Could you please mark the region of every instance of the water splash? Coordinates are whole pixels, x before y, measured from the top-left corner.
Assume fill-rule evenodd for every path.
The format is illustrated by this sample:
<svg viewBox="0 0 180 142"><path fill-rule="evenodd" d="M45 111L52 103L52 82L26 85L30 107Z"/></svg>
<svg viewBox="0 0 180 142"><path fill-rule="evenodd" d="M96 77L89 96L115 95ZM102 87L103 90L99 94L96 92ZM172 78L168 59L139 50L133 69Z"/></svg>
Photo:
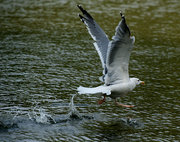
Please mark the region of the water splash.
<svg viewBox="0 0 180 142"><path fill-rule="evenodd" d="M24 124L49 124L47 125L51 124L64 123L69 122L74 125L77 122L79 122L84 119L94 119L94 116L80 114L76 108L75 104L74 103L74 97L77 95L72 95L69 105L68 104L69 109L67 114L65 115L61 115L57 117L54 118L49 114L47 112L44 108L40 107L36 102L35 100L35 104L32 106L31 110L26 111L22 111L21 108L17 107L13 111L14 114L11 113L12 116L10 120L7 120L10 115L4 117L7 118L5 119L3 119L1 115L2 121L0 118L0 131L7 131L12 128L23 128L24 126Z"/></svg>
<svg viewBox="0 0 180 142"><path fill-rule="evenodd" d="M14 113L15 111L15 114L12 119L13 120L14 120L18 117L25 114L24 113L24 112L21 111L19 107L15 106L13 110ZM10 115L12 113L11 111Z"/></svg>
<svg viewBox="0 0 180 142"><path fill-rule="evenodd" d="M47 114L44 109L40 108L39 110L38 108L38 112L33 111L33 116L31 117L29 113L28 117L29 115L29 119L31 119L32 121L32 119L36 121L37 123L48 124L52 124L53 122L53 124L57 122L50 116L52 115Z"/></svg>
<svg viewBox="0 0 180 142"><path fill-rule="evenodd" d="M69 111L68 118L71 119L82 119L82 117L78 111L77 110L75 106L74 105L74 98L76 95L77 94L73 94L71 100L69 104Z"/></svg>

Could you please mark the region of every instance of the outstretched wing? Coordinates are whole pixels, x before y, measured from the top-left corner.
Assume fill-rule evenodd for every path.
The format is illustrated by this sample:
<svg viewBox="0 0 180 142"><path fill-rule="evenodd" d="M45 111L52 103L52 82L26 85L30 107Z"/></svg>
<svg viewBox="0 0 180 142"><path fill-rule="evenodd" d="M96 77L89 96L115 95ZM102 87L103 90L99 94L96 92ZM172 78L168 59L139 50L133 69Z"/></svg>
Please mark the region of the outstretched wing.
<svg viewBox="0 0 180 142"><path fill-rule="evenodd" d="M112 37L112 41L110 42L109 47L107 53L107 61L106 59L107 67L107 71L108 69L105 79L105 83L106 85L119 83L120 82L124 82L129 81L129 75L128 70L129 60L131 52L131 50L135 41L135 37L131 37L130 35L130 31L127 25L126 26L126 21L124 15L121 14L121 18L122 18L116 29L115 35Z"/></svg>
<svg viewBox="0 0 180 142"><path fill-rule="evenodd" d="M82 22L86 25L89 32L91 36L95 42L94 41L94 45L100 57L102 64L103 68L105 68L107 53L108 46L109 42L109 40L106 34L105 33L95 21L90 14L79 5L77 5L80 10L82 11L83 15L83 16L79 14L79 18L80 17Z"/></svg>

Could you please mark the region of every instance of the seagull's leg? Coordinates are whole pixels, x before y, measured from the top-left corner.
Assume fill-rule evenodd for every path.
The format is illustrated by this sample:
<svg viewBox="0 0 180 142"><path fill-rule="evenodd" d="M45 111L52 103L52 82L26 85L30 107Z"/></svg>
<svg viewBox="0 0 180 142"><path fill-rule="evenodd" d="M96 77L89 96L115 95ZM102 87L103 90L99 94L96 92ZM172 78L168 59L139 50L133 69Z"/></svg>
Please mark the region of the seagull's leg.
<svg viewBox="0 0 180 142"><path fill-rule="evenodd" d="M98 104L102 104L104 101L105 103L106 97L105 93L103 96L105 97L103 99L98 101Z"/></svg>
<svg viewBox="0 0 180 142"><path fill-rule="evenodd" d="M118 103L116 99L115 100L115 104L118 106L126 107L127 108L131 108L135 106L131 105L127 105Z"/></svg>

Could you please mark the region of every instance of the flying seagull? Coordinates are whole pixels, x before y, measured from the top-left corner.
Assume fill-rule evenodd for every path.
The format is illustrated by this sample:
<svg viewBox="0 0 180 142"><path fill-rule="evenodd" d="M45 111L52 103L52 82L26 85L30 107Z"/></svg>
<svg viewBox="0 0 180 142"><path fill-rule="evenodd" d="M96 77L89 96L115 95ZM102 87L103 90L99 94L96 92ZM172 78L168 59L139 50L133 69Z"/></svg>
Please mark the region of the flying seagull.
<svg viewBox="0 0 180 142"><path fill-rule="evenodd" d="M78 14L81 20L87 27L89 33L95 42L94 43L95 48L99 54L103 69L103 76L99 79L105 84L100 86L92 88L83 87L81 86L77 89L79 94L100 94L105 97L97 103L101 104L106 101L105 100L106 96L108 96L115 100L115 103L120 106L129 107L134 107L131 105L127 105L121 104L117 102L117 98L125 95L132 91L136 86L140 84L144 84L144 81L141 81L137 78L129 78L128 65L129 67L129 60L132 48L135 41L135 37L131 35L130 31L126 23L126 20L124 15L120 12L121 18L121 20L116 28L115 35L113 36L111 42L108 38L108 37L98 24L95 21L91 15L79 5L77 5L78 7L81 11L83 15Z"/></svg>

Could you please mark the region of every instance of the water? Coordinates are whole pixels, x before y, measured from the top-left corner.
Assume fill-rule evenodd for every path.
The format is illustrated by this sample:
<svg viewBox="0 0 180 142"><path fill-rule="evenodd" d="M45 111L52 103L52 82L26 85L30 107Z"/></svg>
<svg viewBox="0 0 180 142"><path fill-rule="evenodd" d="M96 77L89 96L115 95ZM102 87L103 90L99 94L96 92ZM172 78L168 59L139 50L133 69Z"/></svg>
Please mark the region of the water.
<svg viewBox="0 0 180 142"><path fill-rule="evenodd" d="M0 1L0 86L0 141L178 141L180 130L180 103L179 105L180 91L179 82L180 62L179 58L180 52L179 48L180 26L178 20L180 17L180 4L178 0L161 0L153 1L149 0L133 1L88 1L52 0L54 1L42 0L38 1L6 0L7 1ZM80 11L77 9L76 4L80 4L89 11L99 24L110 37L114 34L114 30L120 19L119 13L120 9L125 14L127 21L132 33L136 38L135 47L132 53L130 63L130 75L145 81L146 85L137 88L129 95L120 99L121 103L136 105L132 109L118 107L109 99L103 105L98 105L97 102L100 98L92 95L75 95L73 105L71 99L73 95L77 94L76 89L79 85L92 87L102 84L98 79L102 72L99 58L92 44L93 42L84 26L77 15ZM135 121L135 125L129 125Z"/></svg>

